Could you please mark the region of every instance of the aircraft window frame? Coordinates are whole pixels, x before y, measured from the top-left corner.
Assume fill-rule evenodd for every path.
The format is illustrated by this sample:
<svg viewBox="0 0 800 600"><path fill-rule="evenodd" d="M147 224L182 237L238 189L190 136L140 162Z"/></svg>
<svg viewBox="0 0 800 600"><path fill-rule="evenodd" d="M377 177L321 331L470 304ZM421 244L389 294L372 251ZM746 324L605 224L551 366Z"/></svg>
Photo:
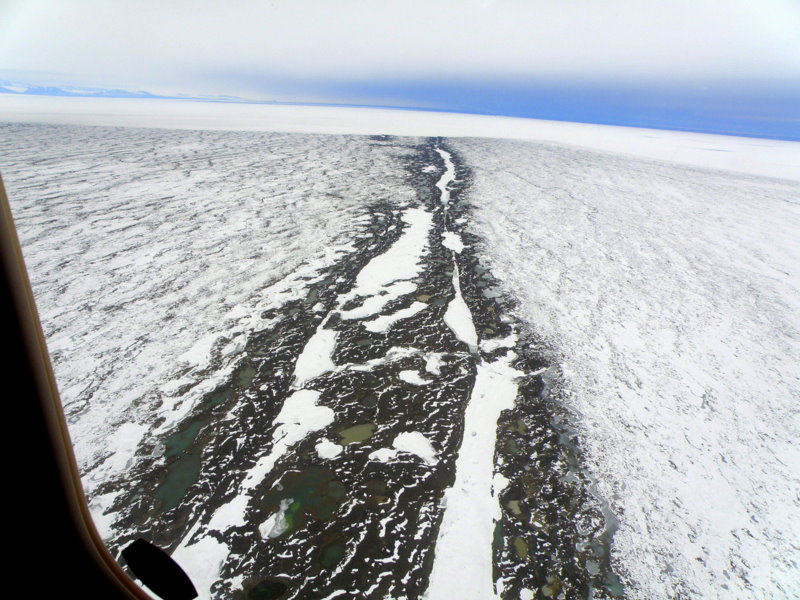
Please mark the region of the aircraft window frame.
<svg viewBox="0 0 800 600"><path fill-rule="evenodd" d="M35 529L13 547L5 549L24 556L34 550L42 551L39 557L48 561L47 572L71 579L74 586L72 592L86 592L88 599L101 592L105 598L124 598L128 600L149 600L153 598L135 583L111 555L96 529L84 493L60 397L3 180L0 174L0 253L2 257L7 347L11 354L11 370L17 382L23 420L21 424L38 443L33 450L38 470L26 486L33 496L43 495L52 508L47 524L49 541L43 544L37 528L43 525L38 502L25 503L20 507L21 521L26 521ZM36 556L27 556L30 563L36 563Z"/></svg>

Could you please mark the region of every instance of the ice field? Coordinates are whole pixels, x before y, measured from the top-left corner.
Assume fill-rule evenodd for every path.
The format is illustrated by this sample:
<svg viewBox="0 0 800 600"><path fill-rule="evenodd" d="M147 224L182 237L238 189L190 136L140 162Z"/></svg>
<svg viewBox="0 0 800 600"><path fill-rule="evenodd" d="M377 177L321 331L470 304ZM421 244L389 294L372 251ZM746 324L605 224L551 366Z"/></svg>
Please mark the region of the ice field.
<svg viewBox="0 0 800 600"><path fill-rule="evenodd" d="M509 139L509 119L492 129L442 117L443 139L401 118L367 120L379 136L258 131L257 116L243 113L233 130L169 129L51 124L0 123L0 170L9 196L92 513L112 553L139 535L154 540L182 563L205 598L443 598L454 590L480 598L793 598L800 594L800 450L794 440L800 428L800 184L793 168L800 144L669 134L652 143L641 131L572 125L533 128L526 139ZM759 143L771 149L736 172Z"/></svg>

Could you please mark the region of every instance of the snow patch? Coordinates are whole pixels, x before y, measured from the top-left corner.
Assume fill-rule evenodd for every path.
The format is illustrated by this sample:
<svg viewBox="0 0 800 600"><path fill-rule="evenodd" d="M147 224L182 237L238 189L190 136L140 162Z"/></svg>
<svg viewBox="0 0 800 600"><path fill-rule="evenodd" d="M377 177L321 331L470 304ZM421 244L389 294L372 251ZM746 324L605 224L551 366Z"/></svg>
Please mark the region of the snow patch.
<svg viewBox="0 0 800 600"><path fill-rule="evenodd" d="M444 321L459 340L467 344L471 351L476 351L478 344L478 339L471 313L465 302L460 289L458 266L454 263L454 267L452 279L453 286L455 290L455 297L450 302L444 316Z"/></svg>
<svg viewBox="0 0 800 600"><path fill-rule="evenodd" d="M459 234L449 231L445 231L442 236L442 244L447 248L459 254L465 247L465 246Z"/></svg>
<svg viewBox="0 0 800 600"><path fill-rule="evenodd" d="M450 201L450 192L448 188L450 182L452 182L455 178L455 167L451 157L450 153L440 148L436 148L436 152L440 155L445 163L445 171L435 186L440 190L440 201L445 207L446 211Z"/></svg>
<svg viewBox="0 0 800 600"><path fill-rule="evenodd" d="M368 456L369 459L374 460L381 462L388 462L395 458L397 454L397 450L392 448L381 448L370 453Z"/></svg>
<svg viewBox="0 0 800 600"><path fill-rule="evenodd" d="M415 385L425 385L432 382L432 380L426 379L421 376L418 371L412 370L402 370L398 375L399 379L408 383Z"/></svg>
<svg viewBox="0 0 800 600"><path fill-rule="evenodd" d="M112 532L112 524L118 515L110 510L114 500L121 492L113 492L95 496L89 503L89 508L93 522L100 536L104 540L110 540Z"/></svg>
<svg viewBox="0 0 800 600"><path fill-rule="evenodd" d="M330 459L339 456L343 450L342 446L328 440L322 440L314 446L319 457L323 459Z"/></svg>
<svg viewBox="0 0 800 600"><path fill-rule="evenodd" d="M496 598L492 573L492 544L495 521L501 518L501 511L496 495L503 483L501 479L493 478L497 422L502 411L513 408L517 393L517 379L525 374L509 366L515 355L511 353L491 363L480 362L470 400L465 412L464 433L456 464L456 479L454 485L446 490L444 496L444 513L437 540L435 557L429 586L423 598L430 600L452 597L480 600Z"/></svg>
<svg viewBox="0 0 800 600"><path fill-rule="evenodd" d="M275 423L280 424L273 435L276 445L288 447L303 438L310 433L327 427L334 419L334 411L328 407L320 406L316 404L320 396L320 392L313 390L298 390L286 399L280 412L275 419ZM271 453L275 455L275 447Z"/></svg>
<svg viewBox="0 0 800 600"><path fill-rule="evenodd" d="M512 333L508 336L504 338L494 338L481 341L480 346L481 350L485 352L491 352L499 348L512 348L516 343L516 335Z"/></svg>
<svg viewBox="0 0 800 600"><path fill-rule="evenodd" d="M422 208L408 208L403 214L401 218L408 226L403 233L387 251L373 258L357 275L355 288L345 297L349 299L359 296L369 296L381 294L391 283L401 280L411 280L419 274L421 260L428 247L428 234L433 222L431 214Z"/></svg>
<svg viewBox="0 0 800 600"><path fill-rule="evenodd" d="M428 306L426 303L416 301L408 307L399 310L394 313L388 315L384 315L363 323L364 328L372 332L386 332L391 326L400 321L415 315Z"/></svg>
<svg viewBox="0 0 800 600"><path fill-rule="evenodd" d="M341 370L349 369L359 371L371 371L378 366L421 354L421 350L411 347L391 347L383 357L371 359L363 363L342 365L338 368Z"/></svg>
<svg viewBox="0 0 800 600"><path fill-rule="evenodd" d="M338 334L337 330L325 329L326 318L318 327L315 333L308 341L298 358L295 366L293 387L297 388L301 387L307 382L325 373L333 371L336 367L332 360L332 356Z"/></svg>
<svg viewBox="0 0 800 600"><path fill-rule="evenodd" d="M240 493L230 501L216 509L206 526L206 530L214 530L224 532L231 527L244 525L245 521L244 517L249 500L249 496L244 493Z"/></svg>
<svg viewBox="0 0 800 600"><path fill-rule="evenodd" d="M259 532L263 539L270 538L276 538L283 534L289 528L289 524L285 514L293 502L293 498L287 498L280 501L279 510L266 519L259 527Z"/></svg>
<svg viewBox="0 0 800 600"><path fill-rule="evenodd" d="M148 429L145 425L129 422L120 425L112 439L108 440L108 449L112 454L106 461L104 467L112 471L121 472L128 470L133 459L137 448L145 436Z"/></svg>
<svg viewBox="0 0 800 600"><path fill-rule="evenodd" d="M198 600L210 600L211 596L210 588L220 577L220 569L229 552L227 545L210 536L205 536L193 544L176 550L171 557L177 562L190 578L198 594Z"/></svg>
<svg viewBox="0 0 800 600"><path fill-rule="evenodd" d="M421 433L416 430L411 432L404 432L397 435L393 442L393 447L400 452L407 452L415 455L422 459L427 465L434 465L437 461L437 454L430 441Z"/></svg>
<svg viewBox="0 0 800 600"><path fill-rule="evenodd" d="M361 306L345 311L339 313L342 319L360 319L368 317L378 313L388 304L401 296L412 293L418 287L413 282L407 281L397 281L385 287L379 295L371 296L366 299Z"/></svg>
<svg viewBox="0 0 800 600"><path fill-rule="evenodd" d="M426 354L426 363L425 368L428 373L438 376L441 375L441 367L443 364L443 353L438 353L432 352Z"/></svg>
<svg viewBox="0 0 800 600"><path fill-rule="evenodd" d="M384 448L373 451L369 455L369 459L384 462L388 462L397 457L400 452L404 452L413 454L420 458L428 465L434 465L437 461L437 453L428 439L422 433L415 431L410 432L404 432L397 435L392 444L393 448Z"/></svg>

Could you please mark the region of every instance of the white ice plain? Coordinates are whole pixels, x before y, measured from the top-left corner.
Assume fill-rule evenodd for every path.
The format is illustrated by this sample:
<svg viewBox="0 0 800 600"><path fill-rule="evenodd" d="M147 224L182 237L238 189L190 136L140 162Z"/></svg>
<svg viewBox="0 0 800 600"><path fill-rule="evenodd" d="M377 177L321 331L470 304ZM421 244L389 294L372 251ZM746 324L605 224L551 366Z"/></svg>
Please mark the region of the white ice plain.
<svg viewBox="0 0 800 600"><path fill-rule="evenodd" d="M800 598L800 446L797 442L800 421L800 183L713 171L560 146L525 142L460 139L451 142L473 171L474 183L467 196L476 207L471 229L485 240L481 251L507 290L521 301L518 310L560 370L550 374L555 395L573 411L591 472L602 495L609 500L622 525L614 538L614 551L632 597L650 600L674 598Z"/></svg>
<svg viewBox="0 0 800 600"><path fill-rule="evenodd" d="M799 421L796 404L800 393L800 183L733 173L737 169L798 179L799 144L595 126L533 122L525 133L510 133L510 120L383 111L392 115L362 112L373 132L533 137L651 156L645 159L549 143L469 139L450 141L474 174L468 199L475 205L470 229L484 239L480 254L520 304L518 311L556 366L547 374L554 395L573 411L588 465L600 494L610 502L622 524L614 539L615 560L633 598L794 598L800 596ZM393 149L373 146L358 138L46 126L4 126L0 140L1 164L88 490L125 468L142 436L153 435L153 413L168 417L162 429L176 422L204 392L231 372L248 331L268 325L257 315L305 292L304 279L339 258L364 222L366 203L382 194L411 200ZM204 120L173 104L175 113L158 120L148 115L130 124L199 127L220 122L222 107ZM250 106L236 124L218 127L255 130L283 127L283 111L270 121ZM76 102L81 123L122 117ZM726 168L726 172L657 161L653 158ZM95 513L102 527L102 509L112 498L95 496ZM225 554L220 544L202 554L213 562ZM426 371L438 376L438 357L429 356ZM31 120L13 112L4 104L4 120ZM352 119L341 117L335 129L353 131ZM43 120L65 119L61 106ZM320 117L313 131L332 127ZM308 123L305 111L294 120Z"/></svg>

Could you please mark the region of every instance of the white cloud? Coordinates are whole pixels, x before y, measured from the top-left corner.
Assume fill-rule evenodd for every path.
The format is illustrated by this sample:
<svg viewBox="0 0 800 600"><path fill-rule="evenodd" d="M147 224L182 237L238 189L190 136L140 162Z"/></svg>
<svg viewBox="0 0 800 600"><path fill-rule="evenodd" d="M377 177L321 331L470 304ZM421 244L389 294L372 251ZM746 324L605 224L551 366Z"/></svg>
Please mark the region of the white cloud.
<svg viewBox="0 0 800 600"><path fill-rule="evenodd" d="M800 4L791 0L683 0L642 2L581 0L472 0L413 0L372 2L349 0L335 2L304 0L256 3L245 0L212 1L76 0L42 0L4 4L0 15L0 68L70 73L99 83L152 87L170 82L185 87L199 74L222 73L304 78L321 76L348 80L386 76L460 77L473 76L623 79L698 80L758 77L778 79L800 76Z"/></svg>

